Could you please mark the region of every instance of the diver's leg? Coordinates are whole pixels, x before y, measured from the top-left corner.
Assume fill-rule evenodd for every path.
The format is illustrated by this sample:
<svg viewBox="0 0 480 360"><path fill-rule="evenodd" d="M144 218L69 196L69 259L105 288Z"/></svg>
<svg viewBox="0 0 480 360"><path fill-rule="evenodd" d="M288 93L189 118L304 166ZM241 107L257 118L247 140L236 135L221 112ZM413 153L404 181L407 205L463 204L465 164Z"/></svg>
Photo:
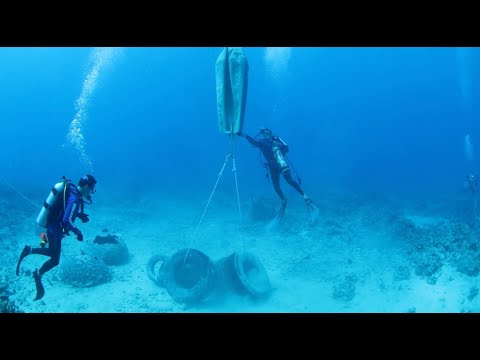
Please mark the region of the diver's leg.
<svg viewBox="0 0 480 360"><path fill-rule="evenodd" d="M290 169L286 168L288 169L284 169L283 174L284 177L287 182L303 196L304 196L304 192L303 191L299 185L291 176Z"/></svg>
<svg viewBox="0 0 480 360"><path fill-rule="evenodd" d="M64 235L59 225L48 229L48 247L50 259L43 264L39 270L34 270L33 277L35 281L36 291L36 296L34 300L38 300L42 299L45 293L45 290L41 281L42 275L53 268L59 264L59 262L61 251L61 242Z"/></svg>
<svg viewBox="0 0 480 360"><path fill-rule="evenodd" d="M61 249L61 241L63 237L63 233L62 233L60 228L49 231L48 239L48 243L49 249L43 249L41 248L36 250L48 250L47 254L51 258L43 264L39 270L39 275L41 276L45 273L53 268L59 264Z"/></svg>
<svg viewBox="0 0 480 360"><path fill-rule="evenodd" d="M48 248L31 248L31 246L27 245L26 244L23 250L17 263L16 271L16 275L19 275L19 270L21 263L25 257L31 254L37 254L51 257L52 255L52 250L49 242ZM46 232L50 234L49 230Z"/></svg>
<svg viewBox="0 0 480 360"><path fill-rule="evenodd" d="M47 247L43 247L33 248L31 252L33 254L37 254L50 257L54 256L56 249L56 237L63 237L63 232L61 226L58 224L53 224L48 226L47 231Z"/></svg>
<svg viewBox="0 0 480 360"><path fill-rule="evenodd" d="M284 177L287 182L302 195L305 201L307 206L309 207L313 206L313 202L304 192L301 188L299 184L292 178L290 171L290 169L286 168L283 172Z"/></svg>
<svg viewBox="0 0 480 360"><path fill-rule="evenodd" d="M280 175L279 171L274 169L270 169L271 176L273 187L274 185L274 189L282 201L285 199L284 195L280 187Z"/></svg>
<svg viewBox="0 0 480 360"><path fill-rule="evenodd" d="M284 195L280 187L280 172L276 169L274 169L270 168L271 177L272 179L272 183L276 192L282 201L281 207L279 213L278 217L283 217L287 203L287 200Z"/></svg>
<svg viewBox="0 0 480 360"><path fill-rule="evenodd" d="M48 245L48 248L32 248L31 250L31 254L37 254L47 256L51 256L51 252L50 245Z"/></svg>

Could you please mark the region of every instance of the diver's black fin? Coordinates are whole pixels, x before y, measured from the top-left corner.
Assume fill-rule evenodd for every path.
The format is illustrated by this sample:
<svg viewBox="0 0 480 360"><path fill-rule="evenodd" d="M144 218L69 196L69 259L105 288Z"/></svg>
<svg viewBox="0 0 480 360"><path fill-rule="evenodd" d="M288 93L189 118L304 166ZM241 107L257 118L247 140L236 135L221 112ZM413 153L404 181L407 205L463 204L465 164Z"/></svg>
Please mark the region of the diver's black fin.
<svg viewBox="0 0 480 360"><path fill-rule="evenodd" d="M278 211L277 215L267 224L266 229L269 231L273 230L277 228L284 217L285 213L286 205L287 205L287 201L285 198L282 202L280 209Z"/></svg>
<svg viewBox="0 0 480 360"><path fill-rule="evenodd" d="M266 226L266 230L271 231L272 231L278 228L281 219L277 216L272 219Z"/></svg>
<svg viewBox="0 0 480 360"><path fill-rule="evenodd" d="M284 217L285 213L285 211L287 203L287 199L284 199L282 202L282 203L277 216L278 219L282 219Z"/></svg>
<svg viewBox="0 0 480 360"><path fill-rule="evenodd" d="M308 209L310 214L310 218L309 225L312 226L316 225L318 221L320 216L320 212L318 207L317 206L314 202L310 200L307 204Z"/></svg>
<svg viewBox="0 0 480 360"><path fill-rule="evenodd" d="M27 245L25 245L24 249L23 249L21 254L17 263L16 272L17 277L19 275L19 271L20 265L22 261L25 257L31 253L31 247Z"/></svg>
<svg viewBox="0 0 480 360"><path fill-rule="evenodd" d="M34 301L42 299L45 293L45 291L43 285L41 281L41 277L38 273L38 270L35 270L33 274L34 280L35 280L36 290L37 293L35 298Z"/></svg>

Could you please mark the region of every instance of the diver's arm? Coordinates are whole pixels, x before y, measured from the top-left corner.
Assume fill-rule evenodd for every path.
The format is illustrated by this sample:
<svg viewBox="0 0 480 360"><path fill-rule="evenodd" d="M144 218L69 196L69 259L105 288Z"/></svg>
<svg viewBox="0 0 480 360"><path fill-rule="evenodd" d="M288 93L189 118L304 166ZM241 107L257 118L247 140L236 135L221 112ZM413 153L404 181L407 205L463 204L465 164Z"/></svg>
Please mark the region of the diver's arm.
<svg viewBox="0 0 480 360"><path fill-rule="evenodd" d="M255 146L256 147L260 147L261 145L261 143L257 140L248 135L243 133L244 132L237 132L236 134L241 137L243 137L247 139L251 145Z"/></svg>
<svg viewBox="0 0 480 360"><path fill-rule="evenodd" d="M258 141L246 134L243 134L243 138L244 136L250 144L256 147L259 147L260 145Z"/></svg>
<svg viewBox="0 0 480 360"><path fill-rule="evenodd" d="M68 200L63 218L62 219L62 225L64 229L67 233L71 231L75 234L81 233L80 232L80 230L73 225L74 222L77 216L79 209L78 201L77 201L72 197L71 196Z"/></svg>

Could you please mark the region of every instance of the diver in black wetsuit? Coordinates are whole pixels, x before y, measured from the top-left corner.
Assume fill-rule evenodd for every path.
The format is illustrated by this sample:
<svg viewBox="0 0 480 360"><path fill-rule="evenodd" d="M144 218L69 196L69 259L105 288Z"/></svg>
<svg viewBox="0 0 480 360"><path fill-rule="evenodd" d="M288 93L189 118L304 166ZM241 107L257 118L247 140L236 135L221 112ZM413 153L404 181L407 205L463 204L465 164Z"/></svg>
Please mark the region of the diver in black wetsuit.
<svg viewBox="0 0 480 360"><path fill-rule="evenodd" d="M478 186L477 176L473 174L470 174L465 177L465 179L464 188L470 191L472 195L474 195Z"/></svg>
<svg viewBox="0 0 480 360"><path fill-rule="evenodd" d="M254 146L260 149L266 159L268 168L270 173L273 185L275 190L282 202L278 216L280 218L284 216L287 201L280 187L280 175L283 174L284 179L301 195L302 195L309 209L314 209L316 207L312 200L307 196L296 181L292 178L289 167L285 158L285 154L289 151L288 145L280 138L274 135L271 130L267 128L262 128L259 134L263 135L263 139L256 139L249 136L238 131L237 135L244 137Z"/></svg>

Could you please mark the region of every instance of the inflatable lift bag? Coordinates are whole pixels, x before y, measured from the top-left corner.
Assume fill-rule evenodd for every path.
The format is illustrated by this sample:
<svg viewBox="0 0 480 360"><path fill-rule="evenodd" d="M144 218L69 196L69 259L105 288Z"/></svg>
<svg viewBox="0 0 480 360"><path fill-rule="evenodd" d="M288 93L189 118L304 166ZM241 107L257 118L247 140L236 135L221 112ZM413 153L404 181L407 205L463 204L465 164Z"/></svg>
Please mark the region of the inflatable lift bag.
<svg viewBox="0 0 480 360"><path fill-rule="evenodd" d="M249 65L242 48L236 47L225 47L217 59L215 66L216 74L216 84L217 106L219 131L223 133L235 133L243 131L243 127L246 103L248 83L248 75Z"/></svg>

